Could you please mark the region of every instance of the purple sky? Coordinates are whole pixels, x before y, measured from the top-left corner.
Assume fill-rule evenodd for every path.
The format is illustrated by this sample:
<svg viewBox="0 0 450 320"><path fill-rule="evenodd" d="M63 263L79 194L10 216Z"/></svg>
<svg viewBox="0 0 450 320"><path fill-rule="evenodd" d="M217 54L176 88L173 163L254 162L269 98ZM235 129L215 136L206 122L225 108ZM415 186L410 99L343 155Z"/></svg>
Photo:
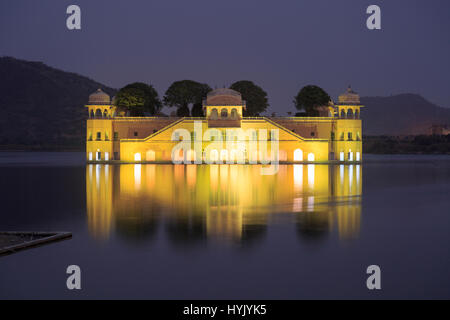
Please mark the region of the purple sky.
<svg viewBox="0 0 450 320"><path fill-rule="evenodd" d="M207 83L214 88L226 86L237 80L252 80L268 92L271 111L281 114L293 109L292 98L303 85L312 84L322 86L335 99L350 83L362 96L387 95L405 92L419 93L429 100L442 106L450 107L450 0L423 1L407 0L384 1L346 0L297 0L293 1L237 0L218 1L214 0L151 0L104 1L94 0L42 0L36 1L14 0L1 0L0 5L0 55L8 55L23 59L41 61L51 66L88 76L107 85L118 88L130 82L141 81L154 84L161 97L172 81L190 79ZM82 31L69 31L66 27L66 7L71 4L78 4L82 11ZM378 4L382 11L382 30L369 31L366 27L366 7L371 4Z"/></svg>

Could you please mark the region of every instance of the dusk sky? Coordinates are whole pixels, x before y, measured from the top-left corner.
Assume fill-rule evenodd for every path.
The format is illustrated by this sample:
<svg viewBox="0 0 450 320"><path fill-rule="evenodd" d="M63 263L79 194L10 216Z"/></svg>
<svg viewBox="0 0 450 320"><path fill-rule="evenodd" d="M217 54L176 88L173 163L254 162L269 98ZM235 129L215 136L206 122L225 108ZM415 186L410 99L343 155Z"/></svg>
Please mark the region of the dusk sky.
<svg viewBox="0 0 450 320"><path fill-rule="evenodd" d="M153 1L45 0L34 1L16 0L1 0L0 5L0 54L28 60L41 61L51 66L87 76L106 85L119 88L130 82L140 81L153 84L162 97L172 81L187 79L208 83L212 88L227 86L238 80L252 80L269 94L270 112L281 114L294 110L292 99L302 86L312 83L321 86L335 99L350 83L361 96L388 95L407 92L416 93L441 106L450 107L450 43L448 35L450 28L450 0L427 1L303 0L290 1L236 0L221 1L209 0L174 1L170 0ZM66 27L66 7L74 3L81 7L81 30L70 31ZM366 25L366 7L374 3L381 7L381 30L367 30Z"/></svg>

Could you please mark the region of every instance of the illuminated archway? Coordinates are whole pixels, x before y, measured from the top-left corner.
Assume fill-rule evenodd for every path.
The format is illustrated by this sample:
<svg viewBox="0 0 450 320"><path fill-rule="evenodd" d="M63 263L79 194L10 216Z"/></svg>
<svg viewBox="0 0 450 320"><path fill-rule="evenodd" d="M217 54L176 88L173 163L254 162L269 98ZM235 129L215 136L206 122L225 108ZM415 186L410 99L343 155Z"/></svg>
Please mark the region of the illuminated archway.
<svg viewBox="0 0 450 320"><path fill-rule="evenodd" d="M237 119L238 117L237 109L235 108L234 107L231 111L231 118L233 119Z"/></svg>
<svg viewBox="0 0 450 320"><path fill-rule="evenodd" d="M226 118L228 117L228 113L227 109L223 108L221 111L221 118Z"/></svg>
<svg viewBox="0 0 450 320"><path fill-rule="evenodd" d="M294 152L294 161L303 161L303 153L301 149L295 149Z"/></svg>
<svg viewBox="0 0 450 320"><path fill-rule="evenodd" d="M352 119L354 118L353 111L352 109L348 109L347 118Z"/></svg>
<svg viewBox="0 0 450 320"><path fill-rule="evenodd" d="M219 155L218 150L214 149L212 151L211 149L210 156L210 161L215 162L217 162L219 159Z"/></svg>
<svg viewBox="0 0 450 320"><path fill-rule="evenodd" d="M211 111L210 118L213 119L217 119L218 117L218 112L216 108L213 108Z"/></svg>
<svg viewBox="0 0 450 320"><path fill-rule="evenodd" d="M146 161L155 161L155 151L151 150L148 150L146 153Z"/></svg>
<svg viewBox="0 0 450 320"><path fill-rule="evenodd" d="M226 149L222 149L220 155L220 160L225 162L228 161L228 150Z"/></svg>
<svg viewBox="0 0 450 320"><path fill-rule="evenodd" d="M315 157L313 153L309 153L307 157L308 161L311 162L315 161Z"/></svg>
<svg viewBox="0 0 450 320"><path fill-rule="evenodd" d="M191 150L188 150L186 155L186 159L188 162L192 162L196 161L196 154L194 150L190 149Z"/></svg>
<svg viewBox="0 0 450 320"><path fill-rule="evenodd" d="M341 114L340 118L341 117L342 118L346 118L346 113L344 109L342 109Z"/></svg>
<svg viewBox="0 0 450 320"><path fill-rule="evenodd" d="M141 161L141 153L135 153L134 156L134 161Z"/></svg>

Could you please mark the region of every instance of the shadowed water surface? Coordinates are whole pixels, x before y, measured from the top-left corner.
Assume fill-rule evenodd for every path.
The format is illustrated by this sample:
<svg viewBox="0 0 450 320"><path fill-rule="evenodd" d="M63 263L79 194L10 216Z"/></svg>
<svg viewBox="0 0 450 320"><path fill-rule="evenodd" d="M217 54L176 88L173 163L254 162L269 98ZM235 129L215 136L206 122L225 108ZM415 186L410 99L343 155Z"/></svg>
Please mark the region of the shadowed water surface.
<svg viewBox="0 0 450 320"><path fill-rule="evenodd" d="M366 156L363 165L281 165L276 175L261 175L261 166L236 165L84 165L84 153L0 153L0 198L1 202L0 231L71 231L74 237L70 240L0 257L0 298L151 298L172 299L195 298L264 299L331 298L450 298L449 255L450 156ZM380 265L382 272L382 291L374 292L366 289L366 267L372 264ZM66 267L72 264L80 265L82 272L82 290L75 292L66 289Z"/></svg>

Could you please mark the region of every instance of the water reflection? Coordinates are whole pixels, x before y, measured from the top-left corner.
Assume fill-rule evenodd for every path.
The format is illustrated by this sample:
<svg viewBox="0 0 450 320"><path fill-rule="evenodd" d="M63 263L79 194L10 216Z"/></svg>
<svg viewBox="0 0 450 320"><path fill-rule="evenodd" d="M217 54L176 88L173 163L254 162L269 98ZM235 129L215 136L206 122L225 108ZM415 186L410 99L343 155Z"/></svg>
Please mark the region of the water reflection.
<svg viewBox="0 0 450 320"><path fill-rule="evenodd" d="M87 165L86 172L87 213L90 233L98 239L108 239L112 233L129 241L140 242L154 237L158 230L163 230L169 241L175 245L186 246L214 239L225 240L235 240L247 243L261 239L266 233L271 224L278 223L276 217L288 217L290 223L295 222L300 241L314 241L326 238L336 230L340 238L353 238L358 236L360 223L362 182L362 171L360 165L282 165L277 175L261 175L260 166L252 165L132 165L97 165Z"/></svg>

